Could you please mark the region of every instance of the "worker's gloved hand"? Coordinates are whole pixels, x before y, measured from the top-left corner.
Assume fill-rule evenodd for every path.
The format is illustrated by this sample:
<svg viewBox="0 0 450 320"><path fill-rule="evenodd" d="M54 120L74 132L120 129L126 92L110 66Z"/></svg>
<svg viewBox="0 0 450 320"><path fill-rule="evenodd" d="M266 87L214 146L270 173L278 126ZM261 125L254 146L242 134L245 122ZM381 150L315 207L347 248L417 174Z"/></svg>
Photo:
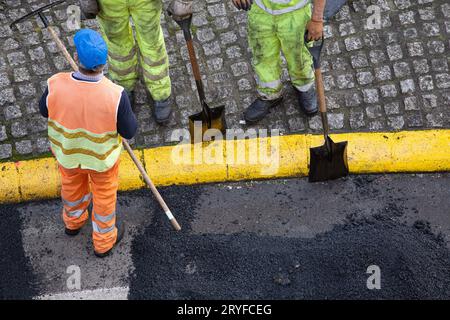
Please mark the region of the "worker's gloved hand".
<svg viewBox="0 0 450 320"><path fill-rule="evenodd" d="M100 11L99 6L97 0L79 0L82 16L87 19L95 19L99 12Z"/></svg>
<svg viewBox="0 0 450 320"><path fill-rule="evenodd" d="M193 0L172 0L172 1L169 5L168 10L169 14L176 20L180 21L190 17L193 13L193 9L192 8L193 4Z"/></svg>
<svg viewBox="0 0 450 320"><path fill-rule="evenodd" d="M317 41L321 39L322 39L324 27L323 25L323 21L310 20L308 23L306 28L307 32L307 40L309 41L313 40Z"/></svg>
<svg viewBox="0 0 450 320"><path fill-rule="evenodd" d="M234 5L237 9L242 10L248 11L250 10L253 3L253 0L232 0L232 1Z"/></svg>

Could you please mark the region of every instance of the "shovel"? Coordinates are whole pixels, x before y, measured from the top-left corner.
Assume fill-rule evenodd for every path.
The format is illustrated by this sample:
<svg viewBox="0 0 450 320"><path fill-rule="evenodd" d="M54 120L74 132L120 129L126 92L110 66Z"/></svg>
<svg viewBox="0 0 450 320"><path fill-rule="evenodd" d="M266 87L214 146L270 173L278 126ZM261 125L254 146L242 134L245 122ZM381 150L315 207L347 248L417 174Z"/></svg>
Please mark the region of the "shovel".
<svg viewBox="0 0 450 320"><path fill-rule="evenodd" d="M210 129L215 129L220 131L224 136L226 133L225 106L219 106L211 109L206 102L206 99L199 66L197 60L190 29L192 20L192 15L189 17L181 20L175 19L174 20L181 28L184 34L192 67L198 93L202 108L201 112L189 116L189 129L192 143L203 140L207 135L204 134ZM198 137L201 128L201 138Z"/></svg>
<svg viewBox="0 0 450 320"><path fill-rule="evenodd" d="M347 158L347 141L336 143L329 137L329 129L325 96L325 92L323 82L320 63L320 56L324 42L323 36L320 41L315 41L312 47L308 47L308 48L313 58L315 74L316 87L320 113L323 127L323 133L325 141L324 145L319 147L310 148L310 156L309 179L310 182L317 182L337 179L348 175L349 173ZM305 44L307 41L307 34L305 34Z"/></svg>
<svg viewBox="0 0 450 320"><path fill-rule="evenodd" d="M74 71L79 70L77 65L60 39L52 26L49 25L49 22L43 12L66 1L64 0L60 0L42 7L22 17L11 23L11 29L16 24L22 22L31 17L38 15L44 25L49 31L53 39ZM174 216L152 181L146 172L142 164L133 152L127 140L123 139L122 142L125 149L128 153L138 169L146 183L149 187L168 218L171 224L176 231L180 231L181 227Z"/></svg>

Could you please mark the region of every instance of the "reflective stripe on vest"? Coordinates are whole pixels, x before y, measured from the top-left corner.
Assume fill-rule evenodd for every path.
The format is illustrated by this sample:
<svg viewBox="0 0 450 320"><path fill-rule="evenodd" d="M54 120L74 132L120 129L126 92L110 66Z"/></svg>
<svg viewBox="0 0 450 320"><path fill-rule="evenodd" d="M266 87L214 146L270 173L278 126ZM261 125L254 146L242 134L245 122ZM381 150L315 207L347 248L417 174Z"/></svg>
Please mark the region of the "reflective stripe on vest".
<svg viewBox="0 0 450 320"><path fill-rule="evenodd" d="M98 82L90 82L74 80L70 73L61 73L49 79L48 85L49 91L47 102L49 112L48 127L48 135L52 150L59 163L65 168L70 169L77 168L88 169L103 172L111 168L117 161L122 150L121 139L117 131L117 111L123 89L105 78Z"/></svg>
<svg viewBox="0 0 450 320"><path fill-rule="evenodd" d="M274 15L279 15L291 12L302 8L310 2L310 0L255 0L255 3L262 9L268 13Z"/></svg>

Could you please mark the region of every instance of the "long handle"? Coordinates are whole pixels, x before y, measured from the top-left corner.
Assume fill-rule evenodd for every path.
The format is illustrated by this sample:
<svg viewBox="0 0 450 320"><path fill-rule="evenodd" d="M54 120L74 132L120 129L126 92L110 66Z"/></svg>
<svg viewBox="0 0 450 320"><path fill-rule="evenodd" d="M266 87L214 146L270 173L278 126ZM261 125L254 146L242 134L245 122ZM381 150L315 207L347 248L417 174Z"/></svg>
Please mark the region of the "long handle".
<svg viewBox="0 0 450 320"><path fill-rule="evenodd" d="M327 139L329 132L329 128L326 103L324 86L323 82L323 78L321 70L321 68L320 67L315 69L315 73L316 89L319 107L319 109L323 126L323 130L325 141L327 141Z"/></svg>
<svg viewBox="0 0 450 320"><path fill-rule="evenodd" d="M123 142L124 146L127 151L140 172L144 179L147 184L150 188L160 205L163 209L170 221L172 225L176 231L180 231L181 227L180 226L168 207L166 203L155 186L146 172L141 162L136 157L128 143L124 140Z"/></svg>
<svg viewBox="0 0 450 320"><path fill-rule="evenodd" d="M133 152L128 142L123 138L123 145L137 167L142 176L166 214L175 230L180 232L181 228L177 221L174 217L164 200L149 177L140 161L137 158ZM52 37L59 48L69 63L72 67L75 72L79 68L58 36L55 31L51 26L48 26L48 29Z"/></svg>
<svg viewBox="0 0 450 320"><path fill-rule="evenodd" d="M190 29L190 27L192 16L188 18L180 21L174 20L179 24L183 31L184 36L188 50L188 53L192 68L200 100L202 107L202 111L206 118L208 122L208 126L210 129L212 118L211 111L209 107L206 102L206 98L200 70L196 56L195 49L193 43L192 35Z"/></svg>
<svg viewBox="0 0 450 320"><path fill-rule="evenodd" d="M50 34L60 50L64 56L71 66L73 70L77 71L78 70L78 66L77 65L62 42L58 36L56 32L52 26L48 26L47 28L50 33Z"/></svg>

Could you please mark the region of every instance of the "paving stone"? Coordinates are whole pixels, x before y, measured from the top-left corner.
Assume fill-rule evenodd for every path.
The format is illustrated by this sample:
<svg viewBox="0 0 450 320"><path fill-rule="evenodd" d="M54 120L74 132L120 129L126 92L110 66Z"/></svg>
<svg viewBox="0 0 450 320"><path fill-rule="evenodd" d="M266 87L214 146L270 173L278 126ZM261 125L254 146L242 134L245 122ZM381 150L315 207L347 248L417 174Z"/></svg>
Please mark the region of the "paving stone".
<svg viewBox="0 0 450 320"><path fill-rule="evenodd" d="M409 55L412 57L422 56L424 53L424 51L423 46L421 42L415 42L411 43L407 43Z"/></svg>
<svg viewBox="0 0 450 320"><path fill-rule="evenodd" d="M377 64L385 61L386 59L385 53L381 50L371 50L369 54L371 63L373 64Z"/></svg>
<svg viewBox="0 0 450 320"><path fill-rule="evenodd" d="M378 90L376 89L365 89L363 90L364 102L369 103L376 103L379 101L379 97Z"/></svg>
<svg viewBox="0 0 450 320"><path fill-rule="evenodd" d="M420 107L419 107L417 98L414 96L410 97L406 97L404 100L404 102L405 110L411 111L409 110L420 110Z"/></svg>
<svg viewBox="0 0 450 320"><path fill-rule="evenodd" d="M370 84L374 81L374 77L371 71L364 71L362 72L358 72L357 75L357 80L360 85L366 85Z"/></svg>
<svg viewBox="0 0 450 320"><path fill-rule="evenodd" d="M434 87L433 80L431 75L425 75L427 76L423 76L419 77L419 85L421 90L425 91L429 91L434 89Z"/></svg>
<svg viewBox="0 0 450 320"><path fill-rule="evenodd" d="M372 119L382 117L383 115L382 109L381 105L371 105L367 107L366 108L366 113L368 117Z"/></svg>
<svg viewBox="0 0 450 320"><path fill-rule="evenodd" d="M441 89L446 89L450 88L450 74L446 73L442 73L444 74L437 74L436 77L436 86Z"/></svg>
<svg viewBox="0 0 450 320"><path fill-rule="evenodd" d="M414 19L416 12L414 11L406 11L408 12L403 12L399 14L399 18L400 22L402 25L413 24L415 23L415 17Z"/></svg>
<svg viewBox="0 0 450 320"><path fill-rule="evenodd" d="M344 22L346 23L341 23L339 26L339 30L340 36L346 36L354 34L356 31L354 26L352 22Z"/></svg>
<svg viewBox="0 0 450 320"><path fill-rule="evenodd" d="M392 115L399 114L400 112L400 106L398 102L392 102L385 105L384 106L385 113L388 115Z"/></svg>
<svg viewBox="0 0 450 320"><path fill-rule="evenodd" d="M428 50L430 54L443 54L445 51L445 45L442 41L436 40L432 40L434 41L429 41L427 44Z"/></svg>
<svg viewBox="0 0 450 320"><path fill-rule="evenodd" d="M415 92L415 84L413 79L408 79L400 81L401 92L404 94L413 93Z"/></svg>
<svg viewBox="0 0 450 320"><path fill-rule="evenodd" d="M0 159L7 159L11 157L12 155L12 145L10 144L0 144Z"/></svg>
<svg viewBox="0 0 450 320"><path fill-rule="evenodd" d="M0 142L6 140L8 138L6 132L6 128L3 124L1 127L0 125Z"/></svg>
<svg viewBox="0 0 450 320"><path fill-rule="evenodd" d="M421 59L419 60L415 60L413 61L414 71L417 74L425 74L429 72L429 68L428 61L425 59Z"/></svg>
<svg viewBox="0 0 450 320"><path fill-rule="evenodd" d="M345 105L348 107L353 107L358 106L361 104L362 100L361 96L359 93L355 92L353 93L349 93L345 95Z"/></svg>
<svg viewBox="0 0 450 320"><path fill-rule="evenodd" d="M354 110L352 109L350 113L350 127L353 129L359 129L365 126L364 113L362 110Z"/></svg>
<svg viewBox="0 0 450 320"><path fill-rule="evenodd" d="M365 53L359 53L357 54L352 56L351 59L351 64L353 68L361 68L368 67L369 65L369 63L367 57Z"/></svg>
<svg viewBox="0 0 450 320"><path fill-rule="evenodd" d="M340 113L328 113L328 118L329 124L331 129L342 129L344 126L344 114Z"/></svg>
<svg viewBox="0 0 450 320"><path fill-rule="evenodd" d="M354 81L353 80L353 76L350 74L344 74L346 75L341 75L337 77L337 82L339 89L350 89L354 87L355 85Z"/></svg>
<svg viewBox="0 0 450 320"><path fill-rule="evenodd" d="M24 141L19 141L15 143L15 149L18 154L24 155L29 154L33 152L33 148L31 140L22 140Z"/></svg>
<svg viewBox="0 0 450 320"><path fill-rule="evenodd" d="M8 102L10 103L14 103L16 100L13 89L11 88L5 88L0 90L0 106L1 106Z"/></svg>
<svg viewBox="0 0 450 320"><path fill-rule="evenodd" d="M232 72L235 77L238 77L249 73L249 67L247 63L245 62L239 62L232 65L231 66Z"/></svg>
<svg viewBox="0 0 450 320"><path fill-rule="evenodd" d="M5 87L10 85L10 81L8 75L5 73L0 73L0 88Z"/></svg>
<svg viewBox="0 0 450 320"><path fill-rule="evenodd" d="M360 37L349 37L348 39L347 37L344 41L347 51L352 51L361 49L363 47L363 43Z"/></svg>
<svg viewBox="0 0 450 320"><path fill-rule="evenodd" d="M423 27L423 33L429 37L438 36L440 35L440 28L438 24L436 23L424 23L422 27Z"/></svg>
<svg viewBox="0 0 450 320"><path fill-rule="evenodd" d="M426 116L426 119L428 123L431 127L443 127L444 123L443 117L443 113L435 113L431 114L427 114Z"/></svg>
<svg viewBox="0 0 450 320"><path fill-rule="evenodd" d="M416 28L412 27L413 28L408 28L403 31L403 36L408 39L413 39L418 37L418 32Z"/></svg>
<svg viewBox="0 0 450 320"><path fill-rule="evenodd" d="M405 118L406 122L406 124L409 128L413 128L422 127L424 123L422 114L415 112L417 113L406 114Z"/></svg>
<svg viewBox="0 0 450 320"><path fill-rule="evenodd" d="M390 67L387 65L379 67L378 67L374 69L375 71L375 78L379 81L383 81L390 80L392 79L392 75Z"/></svg>
<svg viewBox="0 0 450 320"><path fill-rule="evenodd" d="M403 58L403 53L400 45L394 44L395 45L391 45L387 46L387 50L388 56L391 61L399 60L399 59Z"/></svg>
<svg viewBox="0 0 450 320"><path fill-rule="evenodd" d="M433 94L422 95L422 99L425 110L434 109L432 108L437 108L437 96Z"/></svg>
<svg viewBox="0 0 450 320"><path fill-rule="evenodd" d="M381 96L384 97L396 97L398 92L396 86L392 84L388 85L384 85L380 87Z"/></svg>
<svg viewBox="0 0 450 320"><path fill-rule="evenodd" d="M449 70L448 65L447 59L445 58L439 58L437 59L432 59L431 62L432 70L434 71L441 72L445 72Z"/></svg>
<svg viewBox="0 0 450 320"><path fill-rule="evenodd" d="M395 130L399 130L403 128L405 124L403 116L391 116L393 117L388 117L388 121L387 119L388 125L389 127Z"/></svg>
<svg viewBox="0 0 450 320"><path fill-rule="evenodd" d="M27 68L18 68L14 69L14 80L16 83L30 80L30 76L29 72Z"/></svg>

